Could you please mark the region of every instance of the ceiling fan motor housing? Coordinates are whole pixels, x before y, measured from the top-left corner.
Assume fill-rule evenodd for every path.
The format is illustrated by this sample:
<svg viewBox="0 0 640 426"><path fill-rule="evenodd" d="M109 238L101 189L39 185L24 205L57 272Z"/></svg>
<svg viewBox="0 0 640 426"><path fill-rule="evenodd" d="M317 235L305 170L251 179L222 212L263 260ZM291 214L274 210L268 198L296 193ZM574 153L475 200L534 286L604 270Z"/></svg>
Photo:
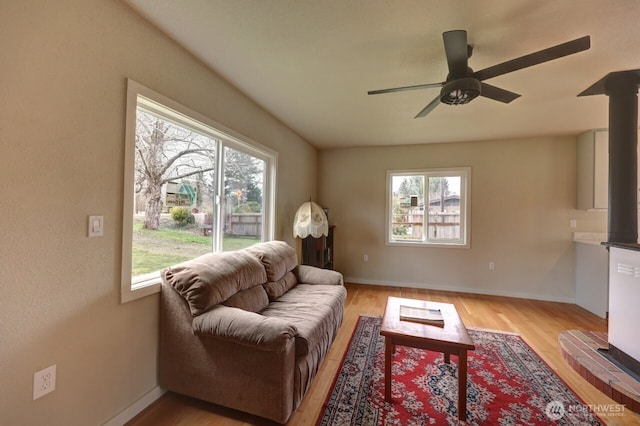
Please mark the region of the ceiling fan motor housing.
<svg viewBox="0 0 640 426"><path fill-rule="evenodd" d="M449 81L445 84L441 90L440 97L441 102L450 105L459 105L466 104L480 95L481 91L481 84L479 80L471 77L461 78Z"/></svg>

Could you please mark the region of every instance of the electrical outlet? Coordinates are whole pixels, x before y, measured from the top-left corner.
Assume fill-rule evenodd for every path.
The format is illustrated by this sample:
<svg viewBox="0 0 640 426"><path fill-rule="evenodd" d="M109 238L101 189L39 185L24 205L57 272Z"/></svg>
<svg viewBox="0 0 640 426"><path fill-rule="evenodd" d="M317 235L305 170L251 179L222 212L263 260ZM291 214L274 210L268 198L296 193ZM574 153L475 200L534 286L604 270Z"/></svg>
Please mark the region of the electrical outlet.
<svg viewBox="0 0 640 426"><path fill-rule="evenodd" d="M574 229L575 228L577 227L577 221L575 219L571 219L569 224L570 228Z"/></svg>
<svg viewBox="0 0 640 426"><path fill-rule="evenodd" d="M33 386L33 401L55 390L56 382L56 364L49 367L34 373Z"/></svg>
<svg viewBox="0 0 640 426"><path fill-rule="evenodd" d="M367 254L364 254L363 259L364 262L368 262L369 258Z"/></svg>

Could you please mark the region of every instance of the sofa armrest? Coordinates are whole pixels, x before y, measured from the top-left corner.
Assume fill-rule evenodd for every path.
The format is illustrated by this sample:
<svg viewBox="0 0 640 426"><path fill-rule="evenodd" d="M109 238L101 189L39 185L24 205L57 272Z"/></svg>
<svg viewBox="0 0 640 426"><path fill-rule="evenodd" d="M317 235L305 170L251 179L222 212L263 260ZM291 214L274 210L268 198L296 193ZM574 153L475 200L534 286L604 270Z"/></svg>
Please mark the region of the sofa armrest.
<svg viewBox="0 0 640 426"><path fill-rule="evenodd" d="M194 318L192 324L195 335L207 336L237 343L254 348L266 351L281 352L287 349L288 342L294 338L297 332L296 327L278 318L266 317L256 313L236 308L219 305L201 315Z"/></svg>
<svg viewBox="0 0 640 426"><path fill-rule="evenodd" d="M336 271L325 269L323 269L308 265L298 265L294 270L298 283L324 285L344 285L343 276L342 274Z"/></svg>

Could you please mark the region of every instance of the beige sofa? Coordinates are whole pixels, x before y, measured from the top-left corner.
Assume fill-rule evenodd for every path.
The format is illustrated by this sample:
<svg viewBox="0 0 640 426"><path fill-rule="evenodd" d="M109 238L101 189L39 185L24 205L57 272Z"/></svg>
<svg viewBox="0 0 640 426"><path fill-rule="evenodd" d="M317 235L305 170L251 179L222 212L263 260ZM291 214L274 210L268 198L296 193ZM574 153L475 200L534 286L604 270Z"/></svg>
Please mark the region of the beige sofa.
<svg viewBox="0 0 640 426"><path fill-rule="evenodd" d="M258 244L246 249L231 252L207 254L165 270L162 274L159 371L161 388L284 423L298 407L318 370L341 325L346 294L341 273L297 264L297 257L293 248L280 240Z"/></svg>

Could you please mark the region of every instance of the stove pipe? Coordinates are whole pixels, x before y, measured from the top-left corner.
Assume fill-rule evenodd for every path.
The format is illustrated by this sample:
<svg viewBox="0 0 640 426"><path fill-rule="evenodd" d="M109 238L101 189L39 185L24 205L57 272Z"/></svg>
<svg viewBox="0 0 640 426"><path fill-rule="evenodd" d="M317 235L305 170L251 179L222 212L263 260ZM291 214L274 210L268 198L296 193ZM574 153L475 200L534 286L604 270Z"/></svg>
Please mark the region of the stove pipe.
<svg viewBox="0 0 640 426"><path fill-rule="evenodd" d="M637 82L628 75L623 74L605 81L605 87L606 93L609 97L609 202L608 225L608 242L636 243L638 239L638 231L637 200L638 196L637 173L638 102L637 97Z"/></svg>
<svg viewBox="0 0 640 426"><path fill-rule="evenodd" d="M638 102L637 94L640 81L640 70L631 70L610 73L577 96L584 96L602 94L609 96L609 184L608 223L608 242L625 243L638 243L638 181L637 172Z"/></svg>

